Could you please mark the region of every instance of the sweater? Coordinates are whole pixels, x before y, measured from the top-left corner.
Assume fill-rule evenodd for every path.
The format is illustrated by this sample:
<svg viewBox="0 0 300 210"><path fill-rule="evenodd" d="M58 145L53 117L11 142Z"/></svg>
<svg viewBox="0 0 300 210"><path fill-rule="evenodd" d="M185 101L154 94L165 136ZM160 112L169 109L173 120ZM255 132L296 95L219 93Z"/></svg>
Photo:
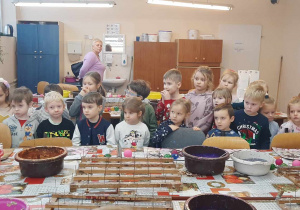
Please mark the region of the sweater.
<svg viewBox="0 0 300 210"><path fill-rule="evenodd" d="M206 138L217 136L226 136L235 137L239 137L239 136L236 132L232 130L226 131L222 131L216 128L217 129L213 129L209 131Z"/></svg>
<svg viewBox="0 0 300 210"><path fill-rule="evenodd" d="M164 102L161 100L163 99L159 100L158 104L157 105L157 109L156 107L155 113L157 121L163 122L164 121L169 119L170 113L169 115L171 105L175 100L172 99L168 100L164 100Z"/></svg>
<svg viewBox="0 0 300 210"><path fill-rule="evenodd" d="M80 70L79 74L79 78L83 78L87 72L93 72L91 71L97 72L100 74L101 78L102 81L103 79L103 75L105 70L105 66L101 63L98 56L93 52L90 52L86 54L83 61L83 64Z"/></svg>
<svg viewBox="0 0 300 210"><path fill-rule="evenodd" d="M44 138L61 137L65 137L71 139L72 139L75 127L72 121L68 120L69 119L62 118L62 122L60 124L56 125L52 124L49 119L45 120L39 124L38 128L37 129L36 134L38 138Z"/></svg>
<svg viewBox="0 0 300 210"><path fill-rule="evenodd" d="M286 129L288 133L300 133L300 127L296 126L290 119L288 122L283 123L280 127L279 132L278 130L278 134L282 133L286 133Z"/></svg>
<svg viewBox="0 0 300 210"><path fill-rule="evenodd" d="M250 116L246 114L244 110L238 110L236 111L235 112L235 119L233 123L232 123L230 127L236 132L244 139L250 144L250 148L253 149L269 149L270 143L270 138L271 136L269 128L269 123L267 118L261 114L259 112L258 114L254 116Z"/></svg>
<svg viewBox="0 0 300 210"><path fill-rule="evenodd" d="M19 121L14 115L8 118L3 121L3 124L6 124L10 129L10 130L12 137L12 148L16 148L20 146L18 145L25 140L35 139L34 138L34 134L39 124L37 120L33 118L30 117L23 125L22 128Z"/></svg>

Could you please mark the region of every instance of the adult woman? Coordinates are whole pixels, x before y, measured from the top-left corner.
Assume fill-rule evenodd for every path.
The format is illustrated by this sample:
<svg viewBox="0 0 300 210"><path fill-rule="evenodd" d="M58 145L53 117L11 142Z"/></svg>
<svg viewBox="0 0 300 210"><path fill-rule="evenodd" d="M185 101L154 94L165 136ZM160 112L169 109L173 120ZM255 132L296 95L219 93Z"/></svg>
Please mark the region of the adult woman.
<svg viewBox="0 0 300 210"><path fill-rule="evenodd" d="M101 80L103 80L103 75L105 70L105 66L100 62L99 54L102 50L102 41L99 39L94 39L92 45L92 51L86 54L83 61L83 65L80 70L79 74L79 78L82 79L88 71L89 72L94 71L99 73L101 77Z"/></svg>

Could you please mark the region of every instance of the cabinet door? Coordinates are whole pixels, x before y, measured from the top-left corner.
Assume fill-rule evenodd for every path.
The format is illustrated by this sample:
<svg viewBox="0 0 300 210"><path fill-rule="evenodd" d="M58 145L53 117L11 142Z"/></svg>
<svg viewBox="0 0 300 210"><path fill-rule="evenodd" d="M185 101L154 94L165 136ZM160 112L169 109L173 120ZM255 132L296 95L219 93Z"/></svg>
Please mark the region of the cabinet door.
<svg viewBox="0 0 300 210"><path fill-rule="evenodd" d="M222 45L223 41L221 40L201 40L200 49L200 55L198 59L199 62L208 63L221 63L222 59Z"/></svg>
<svg viewBox="0 0 300 210"><path fill-rule="evenodd" d="M41 54L59 54L59 30L58 25L38 25L38 41L39 49L38 53Z"/></svg>
<svg viewBox="0 0 300 210"><path fill-rule="evenodd" d="M37 36L38 32L38 28L37 25L23 24L18 24L17 27L17 50L18 54L37 54L38 52L38 40Z"/></svg>
<svg viewBox="0 0 300 210"><path fill-rule="evenodd" d="M178 62L189 62L193 63L198 61L200 57L200 41L202 40L193 40L183 39L179 39L178 59Z"/></svg>
<svg viewBox="0 0 300 210"><path fill-rule="evenodd" d="M190 89L194 89L194 85L191 79L194 73L194 71L198 68L196 67L181 67L177 69L181 72L182 76L182 84L180 90L181 93L187 93Z"/></svg>
<svg viewBox="0 0 300 210"><path fill-rule="evenodd" d="M17 58L18 64L17 71L18 83L18 87L22 86L26 86L27 87L34 93L38 92L37 91L36 88L38 81L38 76L37 72L38 64L38 55L25 55L19 54Z"/></svg>
<svg viewBox="0 0 300 210"><path fill-rule="evenodd" d="M57 55L39 55L38 58L38 80L41 81L46 81L50 83L59 83L59 56Z"/></svg>

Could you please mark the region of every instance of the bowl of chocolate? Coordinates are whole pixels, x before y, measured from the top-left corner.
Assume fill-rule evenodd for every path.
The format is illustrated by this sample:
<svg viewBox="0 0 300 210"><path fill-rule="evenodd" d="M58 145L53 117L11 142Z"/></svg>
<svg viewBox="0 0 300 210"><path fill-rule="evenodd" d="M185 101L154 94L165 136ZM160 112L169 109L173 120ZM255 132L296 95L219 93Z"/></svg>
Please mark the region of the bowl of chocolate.
<svg viewBox="0 0 300 210"><path fill-rule="evenodd" d="M20 170L22 175L26 177L30 177L39 178L52 176L56 175L63 169L64 163L63 161L67 154L67 150L63 147L51 146L38 146L40 147L35 147L22 150L15 155L15 160L19 162Z"/></svg>

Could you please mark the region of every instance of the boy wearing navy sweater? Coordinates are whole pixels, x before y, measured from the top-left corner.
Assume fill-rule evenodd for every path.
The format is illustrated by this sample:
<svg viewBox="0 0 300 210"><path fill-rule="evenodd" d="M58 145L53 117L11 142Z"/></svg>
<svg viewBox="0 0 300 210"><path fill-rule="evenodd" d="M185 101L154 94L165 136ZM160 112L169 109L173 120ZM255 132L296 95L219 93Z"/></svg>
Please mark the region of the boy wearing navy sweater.
<svg viewBox="0 0 300 210"><path fill-rule="evenodd" d="M114 131L113 125L111 124L100 115L99 114L102 109L102 95L98 92L91 92L83 97L82 102L82 106L83 112L87 119L83 119L76 125L72 140L73 146L88 145L97 145L116 144L115 140Z"/></svg>
<svg viewBox="0 0 300 210"><path fill-rule="evenodd" d="M235 131L244 139L250 144L250 149L269 149L270 143L270 139L271 135L269 130L269 126L268 119L264 116L262 114L258 113L259 109L263 106L263 102L266 94L264 88L260 85L255 85L248 87L245 93L244 98L244 109L235 111L235 121L231 124L231 128Z"/></svg>

